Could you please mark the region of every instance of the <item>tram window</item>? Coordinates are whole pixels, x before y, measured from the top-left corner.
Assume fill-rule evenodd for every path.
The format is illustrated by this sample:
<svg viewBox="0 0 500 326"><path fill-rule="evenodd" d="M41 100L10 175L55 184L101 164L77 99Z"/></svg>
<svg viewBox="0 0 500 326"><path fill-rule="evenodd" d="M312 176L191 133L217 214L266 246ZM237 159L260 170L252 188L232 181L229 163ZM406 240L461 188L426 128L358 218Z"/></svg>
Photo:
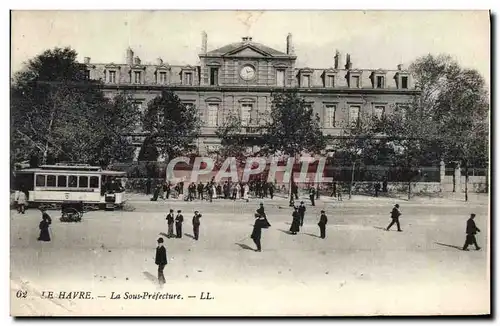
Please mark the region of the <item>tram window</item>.
<svg viewBox="0 0 500 326"><path fill-rule="evenodd" d="M88 177L86 176L80 176L79 179L79 188L88 188L89 182Z"/></svg>
<svg viewBox="0 0 500 326"><path fill-rule="evenodd" d="M90 179L90 188L99 188L99 178L96 176L91 176Z"/></svg>
<svg viewBox="0 0 500 326"><path fill-rule="evenodd" d="M45 187L45 175L37 175L36 178L36 186L39 187Z"/></svg>
<svg viewBox="0 0 500 326"><path fill-rule="evenodd" d="M60 187L67 187L67 177L63 175L59 175L57 178L57 186Z"/></svg>
<svg viewBox="0 0 500 326"><path fill-rule="evenodd" d="M71 175L69 177L68 187L77 187L77 176Z"/></svg>
<svg viewBox="0 0 500 326"><path fill-rule="evenodd" d="M55 187L56 185L56 176L54 175L47 175L47 179L46 181L47 185L45 186L50 187Z"/></svg>

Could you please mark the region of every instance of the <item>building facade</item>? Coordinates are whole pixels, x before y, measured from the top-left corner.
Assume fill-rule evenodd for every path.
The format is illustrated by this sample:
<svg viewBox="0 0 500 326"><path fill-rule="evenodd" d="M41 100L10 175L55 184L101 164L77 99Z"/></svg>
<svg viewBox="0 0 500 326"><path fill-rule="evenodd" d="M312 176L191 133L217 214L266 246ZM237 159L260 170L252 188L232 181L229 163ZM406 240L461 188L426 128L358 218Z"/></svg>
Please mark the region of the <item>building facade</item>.
<svg viewBox="0 0 500 326"><path fill-rule="evenodd" d="M355 68L349 54L343 55L337 50L332 58L332 66L323 68L297 67L291 33L286 37L285 48L283 52L253 41L251 37L243 37L241 41L208 51L207 33L202 33L202 50L199 56L200 64L187 66L170 65L160 58L153 64L143 64L130 47L126 52L126 63L91 63L89 56L84 59L89 79L103 80L107 97L123 92L130 94L139 108L144 111L149 101L156 97L166 88L173 90L189 109L196 110L203 124L198 144L200 155L215 150L221 143L214 133L228 115L239 115L244 126L243 132L251 134L263 124L271 108L271 93L288 89L295 89L319 116L323 133L334 136L341 136L347 127L362 116L389 114L405 107L413 95L417 94L409 72L399 65L394 70L372 70ZM144 134L139 131L133 138L136 145L141 145Z"/></svg>

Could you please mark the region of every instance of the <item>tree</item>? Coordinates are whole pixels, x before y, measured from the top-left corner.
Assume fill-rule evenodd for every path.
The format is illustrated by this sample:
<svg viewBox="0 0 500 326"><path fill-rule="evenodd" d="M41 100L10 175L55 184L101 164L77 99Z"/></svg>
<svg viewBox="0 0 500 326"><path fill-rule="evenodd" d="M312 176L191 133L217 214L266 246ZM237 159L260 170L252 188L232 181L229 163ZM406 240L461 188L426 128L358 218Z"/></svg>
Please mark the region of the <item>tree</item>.
<svg viewBox="0 0 500 326"><path fill-rule="evenodd" d="M370 154L374 154L374 151L370 150L375 144L373 121L368 115L362 115L346 129L344 135L336 141L337 145L337 150L343 153L343 157L349 161L352 167L351 174L351 181L349 185L349 200L352 196L352 189L354 182L354 177L356 162L362 165Z"/></svg>
<svg viewBox="0 0 500 326"><path fill-rule="evenodd" d="M272 103L270 117L265 126L263 135L266 143L264 148L268 151L272 153L280 152L290 157L294 157L302 153L319 153L326 148L326 139L321 130L319 122L320 120L318 114L314 114L313 110L308 106L304 99L295 92L285 92L283 93L274 93L272 96Z"/></svg>
<svg viewBox="0 0 500 326"><path fill-rule="evenodd" d="M412 195L411 188L412 184L416 179L422 159L428 151L436 150L432 145L434 141L438 138L438 131L432 115L425 108L421 106L418 98L414 98L412 101L403 106L397 106L393 107L393 113L386 115L376 122L373 127L374 132L387 139L387 143L394 151L393 163L403 169L403 175L406 180L408 187L408 200L410 200Z"/></svg>
<svg viewBox="0 0 500 326"><path fill-rule="evenodd" d="M438 136L434 142L441 158L460 162L465 169L466 179L465 188L465 200L468 201L468 169L471 162L487 164L488 160L488 118L489 102L484 80L476 70L464 69L449 56L445 55L434 56L428 55L417 59L417 60L409 66L417 86L422 90L417 103L427 114L432 116L432 120L436 124Z"/></svg>
<svg viewBox="0 0 500 326"><path fill-rule="evenodd" d="M161 95L150 101L143 117L143 126L144 130L150 133L151 140L168 161L177 155L184 154L188 151L195 149L195 141L199 134L200 122L194 109L189 109L184 105L176 94L169 90L164 90Z"/></svg>
<svg viewBox="0 0 500 326"><path fill-rule="evenodd" d="M123 133L129 130L128 126L136 116L129 110L125 100L111 101L104 96L100 82L87 79L85 72L85 67L76 61L76 52L69 48L56 48L45 52L28 61L23 70L16 73L11 87L11 154L20 160L35 158L42 164L52 161L68 160L83 163L106 164L122 149L129 149L129 144ZM117 155L121 157L123 152Z"/></svg>
<svg viewBox="0 0 500 326"><path fill-rule="evenodd" d="M318 114L314 114L313 110L307 104L304 99L295 92L281 92L272 94L272 102L270 116L265 125L263 133L263 139L266 143L263 147L264 151L274 155L279 154L296 159L301 153L318 154L322 152L326 146L326 139L320 127ZM295 182L292 169L291 183ZM292 188L290 183L290 190Z"/></svg>

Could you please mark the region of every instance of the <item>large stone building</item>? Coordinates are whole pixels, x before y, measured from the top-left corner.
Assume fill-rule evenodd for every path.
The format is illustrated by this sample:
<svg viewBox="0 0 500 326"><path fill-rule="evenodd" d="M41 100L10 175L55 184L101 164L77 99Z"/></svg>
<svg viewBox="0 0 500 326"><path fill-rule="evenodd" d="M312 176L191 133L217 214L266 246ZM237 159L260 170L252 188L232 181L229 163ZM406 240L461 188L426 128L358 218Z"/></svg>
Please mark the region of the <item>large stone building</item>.
<svg viewBox="0 0 500 326"><path fill-rule="evenodd" d="M228 114L237 114L245 125L244 132L253 133L261 125L270 109L272 92L294 88L304 97L314 111L319 114L324 134L341 136L346 127L362 115L372 115L390 114L396 110L402 108L416 92L410 74L400 65L396 65L394 70L379 70L357 69L349 54L342 55L339 51L332 53L332 66L321 68L297 67L291 33L286 37L285 48L283 52L253 41L251 37L243 37L241 41L208 51L207 34L202 32L202 51L199 55L200 65L169 65L167 60L158 59L155 64L144 64L139 57L135 56L132 49L126 49L126 63L92 63L89 57L84 58L90 79L101 79L105 85L105 92L110 96L125 91L133 96L138 106L143 110L147 107L147 103L161 93L162 89L168 88L173 90L188 107L197 111L203 123L202 133L197 145L201 154L213 150L221 143L214 134L217 128ZM136 143L140 144L142 136L139 134L134 137Z"/></svg>

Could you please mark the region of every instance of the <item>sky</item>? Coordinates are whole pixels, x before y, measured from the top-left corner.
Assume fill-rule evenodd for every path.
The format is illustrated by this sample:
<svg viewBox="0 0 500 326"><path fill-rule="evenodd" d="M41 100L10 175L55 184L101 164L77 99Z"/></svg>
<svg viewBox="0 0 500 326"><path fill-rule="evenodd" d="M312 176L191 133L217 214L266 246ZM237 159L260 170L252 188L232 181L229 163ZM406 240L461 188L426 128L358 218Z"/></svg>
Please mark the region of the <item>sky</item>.
<svg viewBox="0 0 500 326"><path fill-rule="evenodd" d="M154 62L159 57L169 64L198 64L202 30L208 34L208 51L229 43L238 42L245 36L250 36L255 41L285 52L287 34L292 33L298 67L323 68L332 67L336 48L343 54L350 53L354 69L395 69L400 62L407 66L416 58L423 55L445 53L451 55L464 67L477 69L490 85L490 21L488 11L154 11L13 11L11 21L11 73L19 70L27 60L49 48L69 46L76 50L80 61L87 55L95 63L124 63L126 47L130 46L143 62Z"/></svg>

